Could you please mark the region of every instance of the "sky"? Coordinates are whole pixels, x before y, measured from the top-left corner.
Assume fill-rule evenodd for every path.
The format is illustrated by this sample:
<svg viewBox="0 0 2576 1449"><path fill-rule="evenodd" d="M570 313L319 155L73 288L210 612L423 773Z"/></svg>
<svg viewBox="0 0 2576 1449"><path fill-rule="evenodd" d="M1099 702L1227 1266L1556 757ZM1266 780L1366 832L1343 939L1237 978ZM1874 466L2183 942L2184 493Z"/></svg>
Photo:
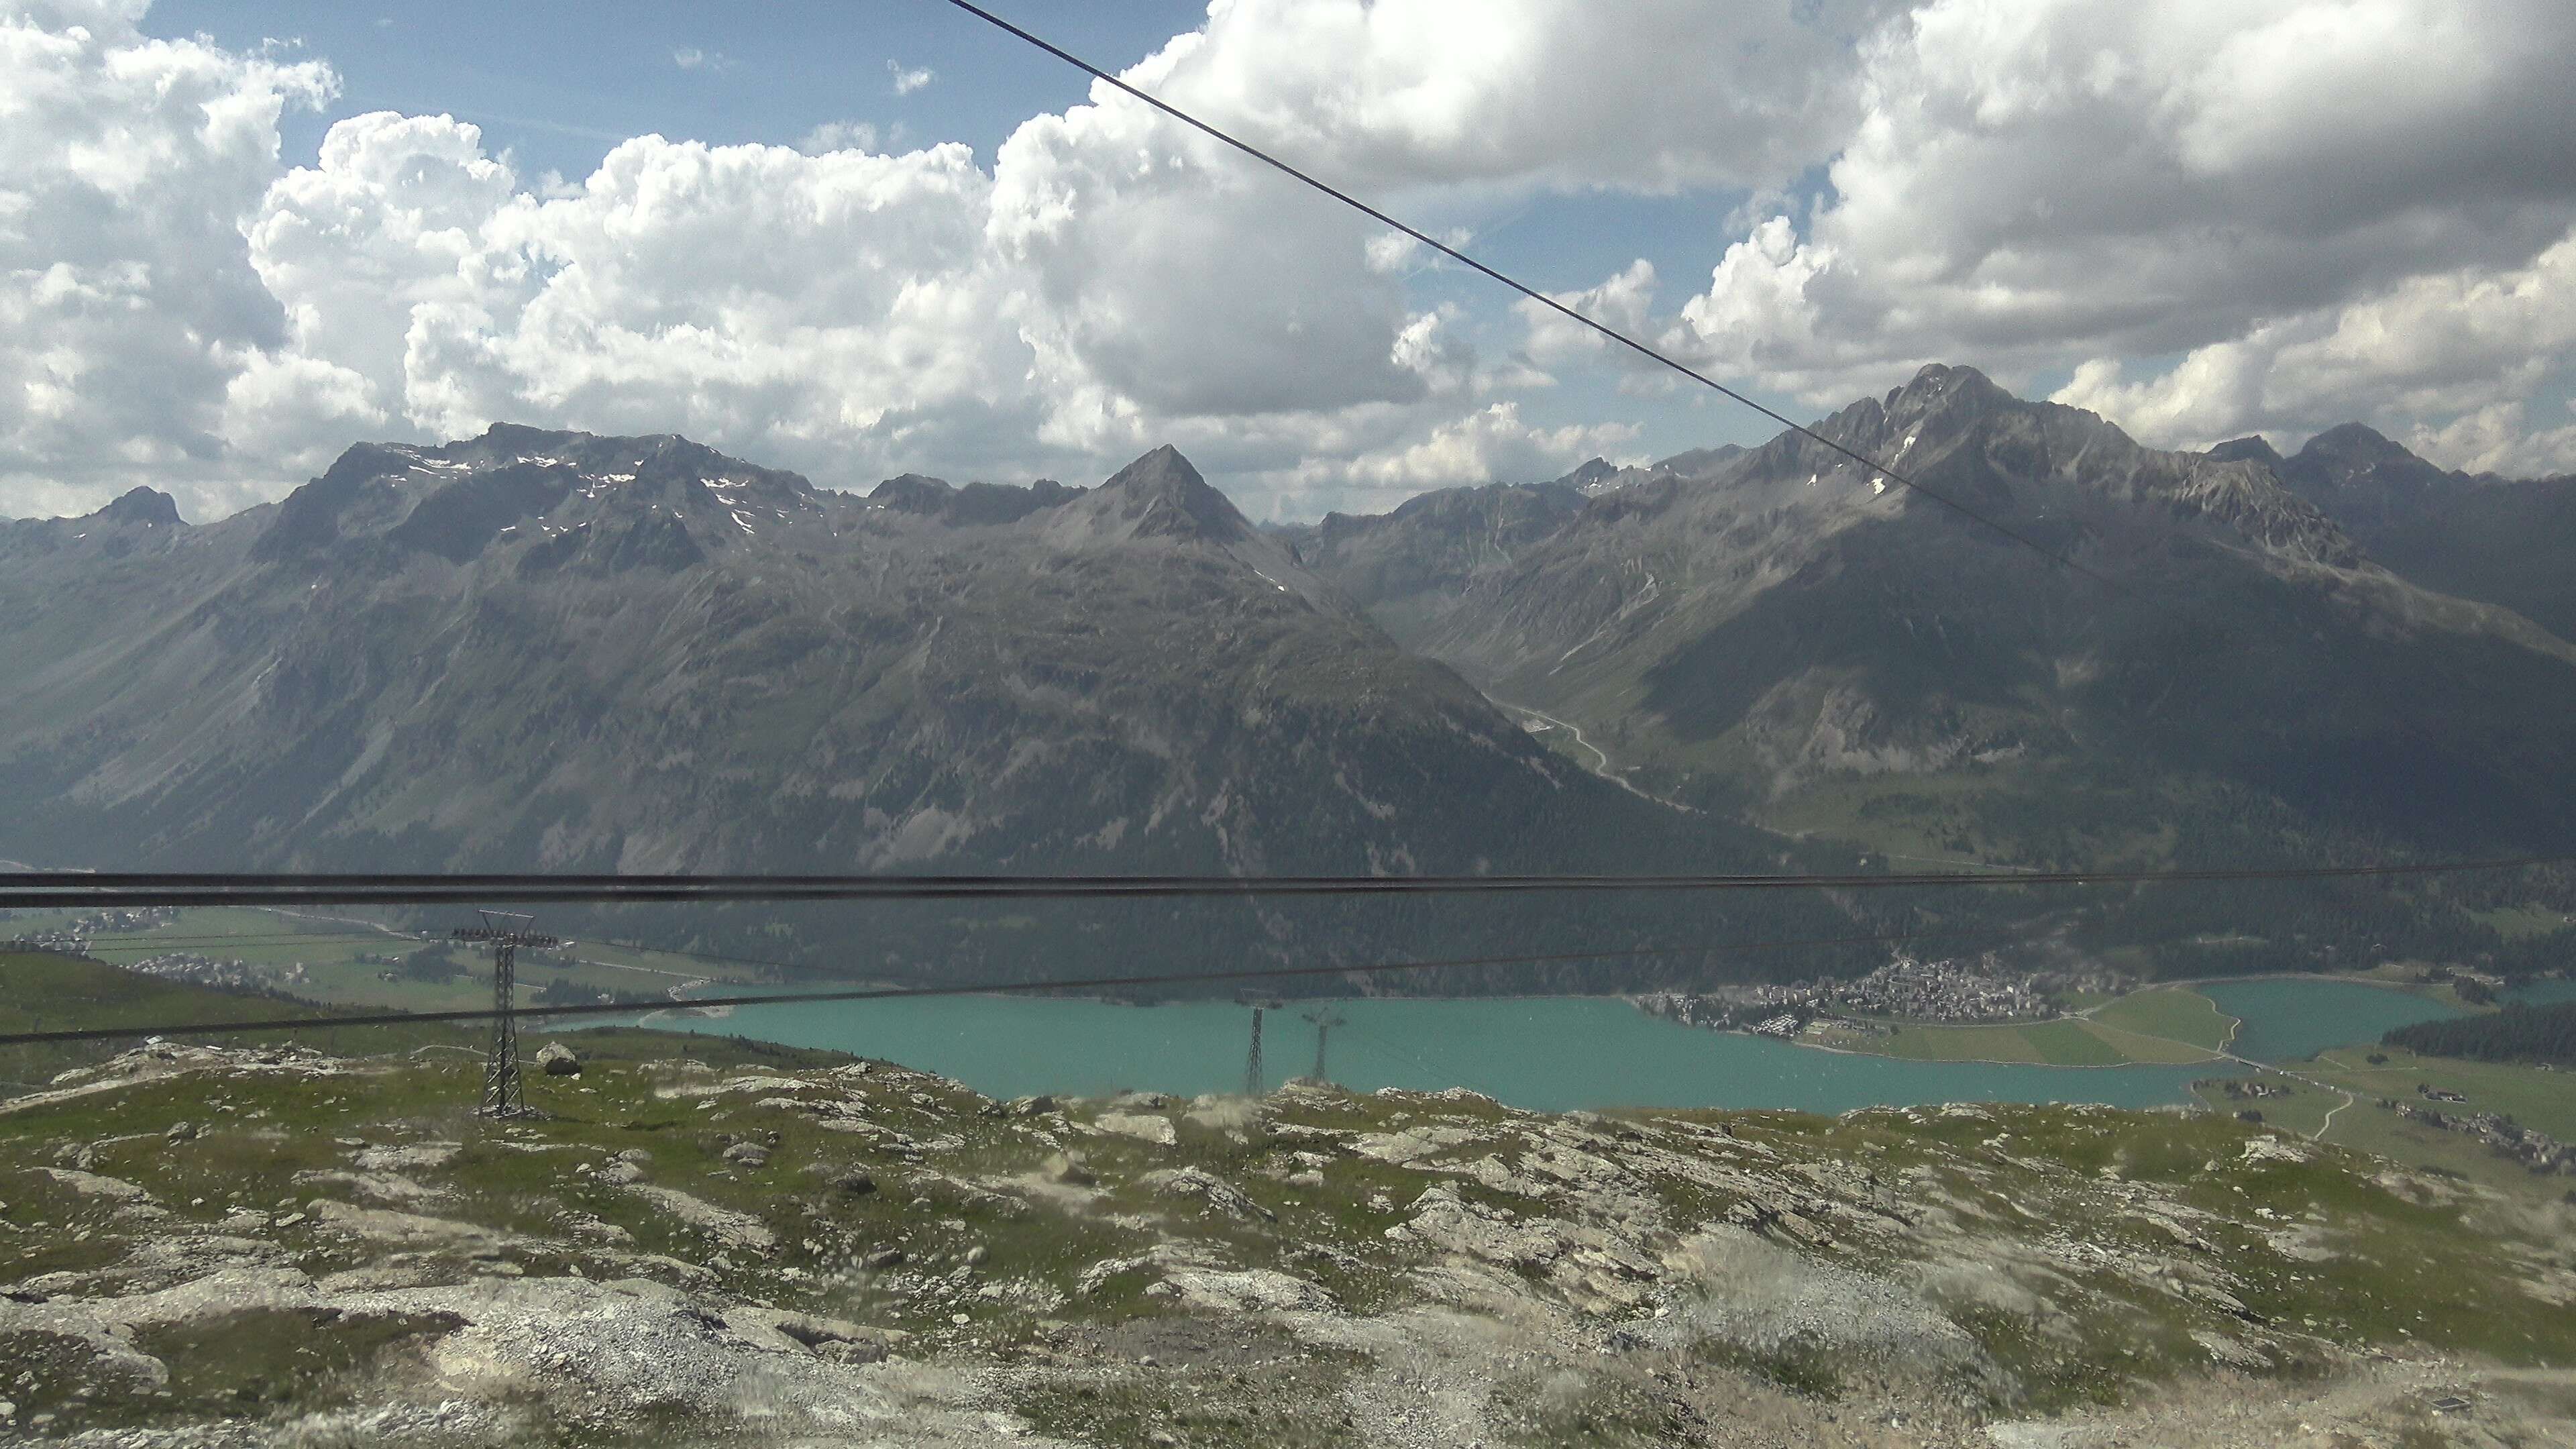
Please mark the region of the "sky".
<svg viewBox="0 0 2576 1449"><path fill-rule="evenodd" d="M283 496L356 440L438 441L506 421L616 433L676 432L841 489L899 474L1089 482L1171 441L1256 518L1381 510L1430 487L1555 477L1593 455L1633 462L1777 431L1751 411L1646 366L938 1L350 4L0 0L0 517L75 514L148 484L200 521ZM2190 448L2259 431L2283 447L2358 418L2447 466L2520 476L2576 470L2576 87L2576 8L2558 0L1400 0L989 0L1008 17L1780 409L1812 418L1938 361L1978 366L2017 391L2099 411L2152 445Z"/></svg>

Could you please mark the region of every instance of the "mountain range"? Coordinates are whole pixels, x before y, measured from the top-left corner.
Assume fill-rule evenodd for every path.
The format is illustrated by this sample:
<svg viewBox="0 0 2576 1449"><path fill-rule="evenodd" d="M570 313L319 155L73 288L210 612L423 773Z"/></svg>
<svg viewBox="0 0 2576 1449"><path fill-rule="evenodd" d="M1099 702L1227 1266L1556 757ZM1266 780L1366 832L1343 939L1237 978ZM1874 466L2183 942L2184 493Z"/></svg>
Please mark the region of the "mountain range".
<svg viewBox="0 0 2576 1449"><path fill-rule="evenodd" d="M438 447L359 445L280 503L190 527L163 495L140 490L87 517L0 526L0 763L1 855L78 866L592 871L1377 873L1543 871L1608 860L1621 869L1741 868L1780 860L1779 844L1748 827L1680 815L1640 799L1546 748L1445 666L1410 654L1164 447L1091 489L949 484L908 476L853 497L671 437L613 438L502 426ZM1528 939L1535 906L1471 911L1123 907L1107 920L1180 922L1138 946L1096 914L1032 909L1001 937L940 911L881 912L870 954L1006 967L1055 924L1099 937L1093 964L1203 959L1205 952L1427 951ZM1653 916L1607 905L1561 913L1567 929Z"/></svg>
<svg viewBox="0 0 2576 1449"><path fill-rule="evenodd" d="M1794 432L1748 452L1677 459L1585 496L1568 482L1426 494L1389 513L1285 531L1307 562L1414 650L1452 664L1484 691L1568 742L1570 754L1661 798L1778 827L1870 841L1897 853L2057 866L2111 860L2240 861L2301 845L2546 851L2576 841L2576 650L2567 564L2576 536L2576 479L2516 484L2445 474L2362 428L2336 429L2286 460L2254 440L2202 453L2148 450L2094 414L2013 397L1970 369L1936 367L1819 422L1822 435L1904 473L1904 483Z"/></svg>
<svg viewBox="0 0 2576 1449"><path fill-rule="evenodd" d="M2518 484L2442 472L2362 428L2337 429L2285 459L2255 439L2196 454L2145 449L2093 414L2015 398L1970 369L1937 367L1816 425L1896 479L1797 434L1623 469L1596 462L1557 482L1441 490L1382 515L1258 529L1171 448L1156 449L1093 488L892 478L862 498L669 436L605 437L504 425L443 445L360 444L281 502L191 526L164 494L141 489L84 518L0 523L0 855L61 865L191 868L1352 873L1774 869L1818 862L2209 863L2563 847L2576 837L2576 599L2560 566L2576 533L2576 480ZM1674 944L1771 931L1824 936L1901 917L2004 922L2052 906L1789 900L1289 911L1031 912L1003 930L933 910L875 921L864 953L809 917L727 927L890 970L923 961L1330 959L1569 941ZM2378 935L2493 944L2456 912Z"/></svg>
<svg viewBox="0 0 2576 1449"><path fill-rule="evenodd" d="M2312 438L2296 455L2284 459L2257 437L2219 445L2211 456L2259 458L2293 491L2334 517L2377 561L2432 589L2511 607L2564 638L2576 638L2576 567L2571 567L2570 546L2576 546L2576 476L2517 480L2442 470L2361 424L2347 424Z"/></svg>

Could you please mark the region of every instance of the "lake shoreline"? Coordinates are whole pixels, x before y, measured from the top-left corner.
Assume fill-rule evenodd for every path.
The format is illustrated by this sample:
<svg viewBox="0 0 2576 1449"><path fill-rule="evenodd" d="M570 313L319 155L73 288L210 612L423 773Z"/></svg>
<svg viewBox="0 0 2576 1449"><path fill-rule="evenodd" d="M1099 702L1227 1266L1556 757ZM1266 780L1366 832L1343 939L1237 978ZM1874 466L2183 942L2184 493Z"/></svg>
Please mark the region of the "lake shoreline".
<svg viewBox="0 0 2576 1449"><path fill-rule="evenodd" d="M1804 1110L1829 1114L1866 1106L1915 1107L1955 1101L2086 1102L2139 1109L2192 1107L2191 1082L2231 1069L2215 1052L2187 1062L2108 1063L1909 1058L1685 1025L1640 1009L1636 995L1300 998L1266 1016L1259 1090L1314 1072L1318 1033L1304 1014L1332 1013L1324 1077L1356 1090L1469 1088L1529 1110L1629 1107ZM944 1074L995 1097L1100 1095L1133 1088L1184 1096L1242 1094L1254 1083L1247 1004L1223 1000L1165 1001L1141 1010L1091 997L976 991L952 996L874 996L832 1002L734 1006L726 1016L696 1015L683 1001L581 1017L580 1026L639 1026L839 1051ZM2336 1030L2357 1008L2371 1021L2399 1007L2440 1015L2456 1010L2412 993L2351 991L2363 979L2305 972L2223 979L2264 988L2287 1004L2264 1008L2267 1031ZM2330 1044L2375 1040L2382 1028L2371 1024ZM2325 1025L2301 1027L2299 1017L2322 1017Z"/></svg>

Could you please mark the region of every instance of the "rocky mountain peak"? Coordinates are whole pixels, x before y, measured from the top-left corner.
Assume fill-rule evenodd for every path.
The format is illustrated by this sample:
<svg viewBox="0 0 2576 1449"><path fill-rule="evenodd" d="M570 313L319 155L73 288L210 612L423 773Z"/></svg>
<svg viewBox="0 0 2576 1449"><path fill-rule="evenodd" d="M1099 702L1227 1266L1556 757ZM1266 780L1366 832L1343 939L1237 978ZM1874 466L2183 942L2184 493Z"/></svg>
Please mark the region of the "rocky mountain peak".
<svg viewBox="0 0 2576 1449"><path fill-rule="evenodd" d="M403 551L431 553L460 565L496 543L527 544L539 538L575 537L544 555L549 568L597 525L618 539L650 538L655 546L641 551L625 545L620 557L650 557L678 566L818 505L812 484L797 474L746 463L678 435L608 436L497 423L476 437L434 445L360 443L346 450L324 474L284 499L252 556L266 560L311 553L347 542L378 540Z"/></svg>
<svg viewBox="0 0 2576 1449"><path fill-rule="evenodd" d="M1972 417L2002 408L2031 406L1992 382L1986 375L1972 367L1933 363L1923 366L1907 384L1888 393L1882 404L1892 423L1913 423L1945 415Z"/></svg>
<svg viewBox="0 0 2576 1449"><path fill-rule="evenodd" d="M1200 490L1213 491L1186 457L1172 444L1163 444L1138 457L1105 481L1102 488L1135 495L1162 494L1185 496Z"/></svg>
<svg viewBox="0 0 2576 1449"><path fill-rule="evenodd" d="M1252 537L1256 531L1229 499L1211 486L1176 448L1166 443L1135 460L1087 495L1089 521L1096 526L1107 525L1129 537L1170 537L1229 543Z"/></svg>
<svg viewBox="0 0 2576 1449"><path fill-rule="evenodd" d="M2360 422L2349 422L2316 434L2301 450L2302 456L2334 461L2350 467L2385 466L2393 464L2423 464L2423 460L2386 436Z"/></svg>
<svg viewBox="0 0 2576 1449"><path fill-rule="evenodd" d="M1923 455L1943 451L1983 425L2005 418L2034 419L2042 406L2013 396L1972 367L1928 363L1905 384L1879 397L1863 396L1818 422L1817 431L1869 456L1911 472L1922 464ZM1802 475L1821 465L1826 471L1847 468L1852 462L1795 434L1782 434L1758 450L1756 468L1765 467Z"/></svg>
<svg viewBox="0 0 2576 1449"><path fill-rule="evenodd" d="M2208 450L2206 455L2211 461L2220 463L2243 461L2255 462L2278 473L2285 461L2281 454L2265 439L2258 434L2218 443Z"/></svg>
<svg viewBox="0 0 2576 1449"><path fill-rule="evenodd" d="M1589 492L1596 490L1620 471L1618 467L1597 455L1554 481L1559 485L1574 487Z"/></svg>
<svg viewBox="0 0 2576 1449"><path fill-rule="evenodd" d="M592 440L592 434L543 429L528 425L494 421L475 441L492 452L523 453L533 451L547 451Z"/></svg>
<svg viewBox="0 0 2576 1449"><path fill-rule="evenodd" d="M2275 468L2286 486L2368 537L2438 513L2470 485L2467 479L2439 468L2366 425L2354 421L2320 433Z"/></svg>
<svg viewBox="0 0 2576 1449"><path fill-rule="evenodd" d="M144 527L178 527L184 525L172 496L144 486L138 486L90 515L89 521Z"/></svg>
<svg viewBox="0 0 2576 1449"><path fill-rule="evenodd" d="M869 501L902 511L933 514L942 510L958 491L945 480L915 473L905 473L882 481L866 495Z"/></svg>

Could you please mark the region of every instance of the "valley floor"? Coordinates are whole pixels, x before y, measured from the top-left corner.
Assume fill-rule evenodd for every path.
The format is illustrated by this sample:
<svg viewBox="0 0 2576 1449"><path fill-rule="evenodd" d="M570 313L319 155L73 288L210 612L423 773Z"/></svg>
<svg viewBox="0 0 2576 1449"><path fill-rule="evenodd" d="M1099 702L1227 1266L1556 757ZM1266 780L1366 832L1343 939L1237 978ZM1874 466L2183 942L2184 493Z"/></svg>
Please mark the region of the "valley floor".
<svg viewBox="0 0 2576 1449"><path fill-rule="evenodd" d="M2192 1087L2194 1100L2216 1112L2253 1111L2264 1125L2522 1195L2555 1196L2570 1187L2567 1174L2535 1172L2473 1136L2408 1119L2395 1106L2429 1107L2456 1116L2493 1112L2561 1142L2576 1141L2576 1073L2528 1063L2490 1063L2424 1056L2363 1041L2293 1059L2257 1062L2233 1052L2244 1024L2186 983L2151 987L2044 1022L1965 1025L1876 1023L1857 1029L1830 1023L1799 1038L1809 1046L1921 1060L2080 1065L2207 1063L2212 1074ZM2299 977L2287 981L2336 981L2397 990L2378 978Z"/></svg>

